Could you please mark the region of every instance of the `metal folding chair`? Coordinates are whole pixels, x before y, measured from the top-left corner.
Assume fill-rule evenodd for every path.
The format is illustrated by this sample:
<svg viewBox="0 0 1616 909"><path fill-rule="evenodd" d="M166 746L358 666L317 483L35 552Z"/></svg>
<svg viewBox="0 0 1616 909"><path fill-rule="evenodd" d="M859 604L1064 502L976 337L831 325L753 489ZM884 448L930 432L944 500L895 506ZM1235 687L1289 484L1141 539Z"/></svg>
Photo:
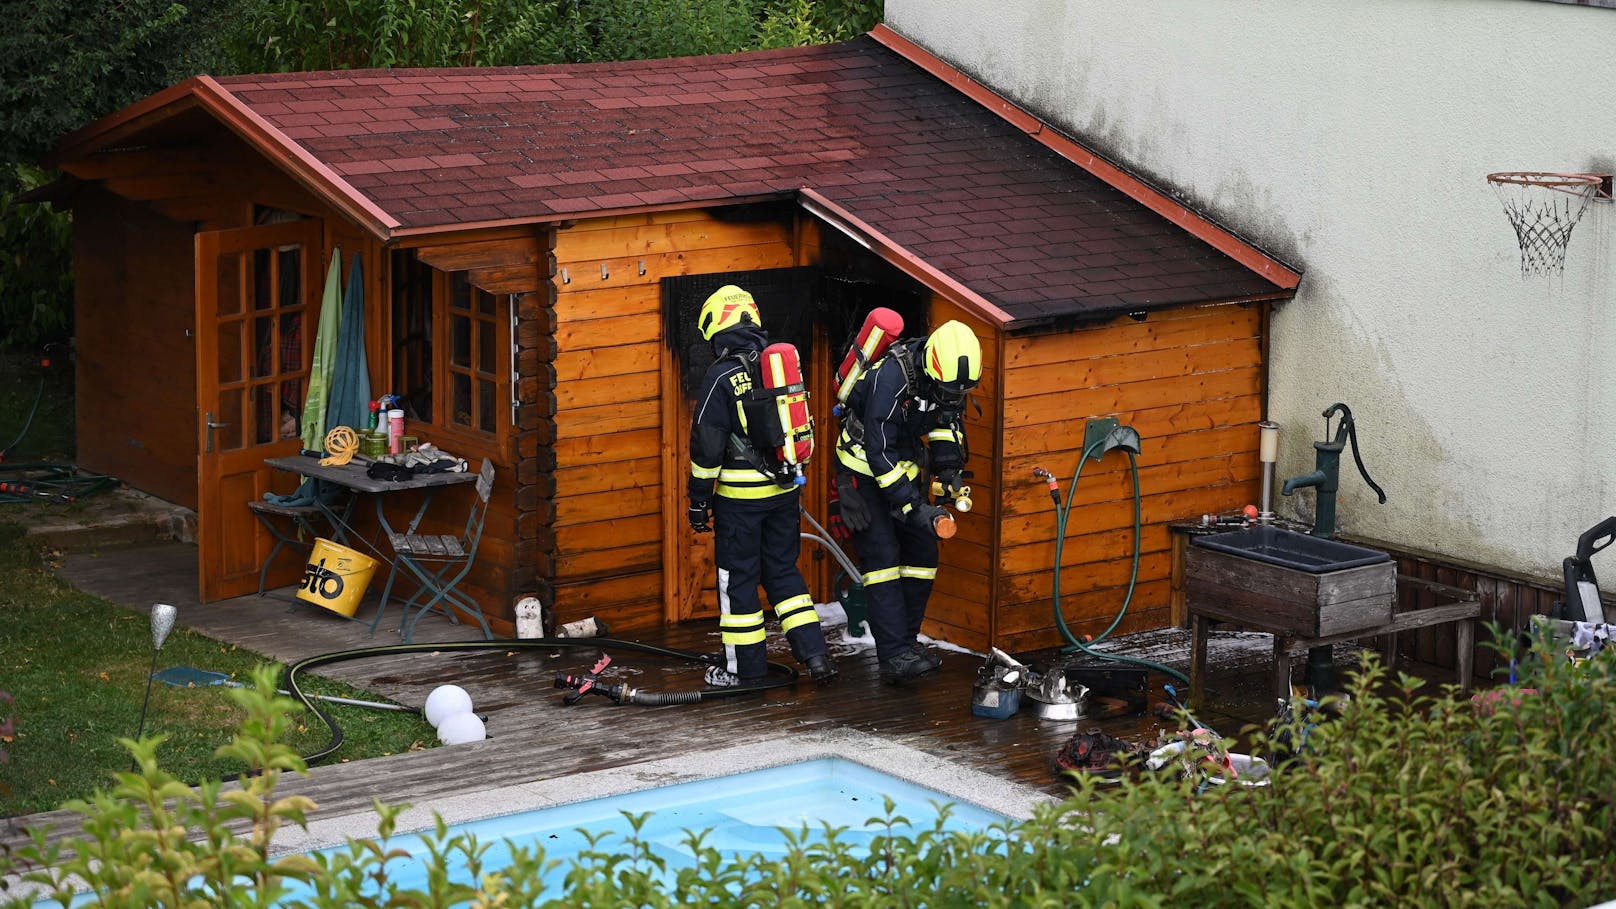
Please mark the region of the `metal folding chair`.
<svg viewBox="0 0 1616 909"><path fill-rule="evenodd" d="M405 643L412 642L414 627L422 616L435 608L442 608L452 623L459 624L454 609L462 609L474 616L481 625L486 639L492 639L493 635L478 603L456 590L456 586L470 571L475 559L490 502L495 473L493 463L485 459L481 466L474 500L463 531L459 536L407 532L389 534L389 541L395 554L394 569L390 574L373 626L379 621L400 567L408 569L420 583L420 588L401 605L400 632Z"/></svg>

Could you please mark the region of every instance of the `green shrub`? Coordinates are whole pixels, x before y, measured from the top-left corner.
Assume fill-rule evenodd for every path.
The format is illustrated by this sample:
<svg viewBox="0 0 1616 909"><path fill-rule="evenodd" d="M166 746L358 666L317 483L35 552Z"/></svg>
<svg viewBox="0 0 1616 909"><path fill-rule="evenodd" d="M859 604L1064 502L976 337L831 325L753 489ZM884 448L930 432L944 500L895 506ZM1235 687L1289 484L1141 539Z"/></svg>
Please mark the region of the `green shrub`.
<svg viewBox="0 0 1616 909"><path fill-rule="evenodd" d="M71 333L73 306L73 282L71 264L71 218L67 213L54 211L48 204L17 202L16 196L47 181L47 174L33 167L18 164L0 183L0 282L0 349L39 349L48 343L65 340Z"/></svg>
<svg viewBox="0 0 1616 909"><path fill-rule="evenodd" d="M1523 667L1523 682L1478 706L1448 690L1428 695L1411 675L1391 680L1371 657L1352 684L1350 705L1334 720L1311 714L1253 733L1262 754L1280 740L1305 742L1300 756L1275 765L1269 787L1207 786L1204 780L1155 773L1109 788L1091 778L1076 779L1073 797L1022 824L970 833L929 829L914 835L878 835L868 850L856 850L833 829L815 843L801 830L784 859L726 858L693 832L695 864L666 878L659 848L638 838L599 840L566 861L564 898L540 902L543 872L562 866L539 848L520 849L503 872L484 867L485 844L439 827L427 837L437 870L423 892L389 886L386 871L398 809L381 808L380 837L315 857L267 858L267 837L281 823L301 823L310 806L303 799L273 799L275 777L302 764L290 750L266 745L292 705L274 695L272 673L238 695L253 717L231 748L264 775L249 779L242 794L182 787L155 767L152 742L131 743L142 772L121 775L116 789L75 806L87 820L70 859L39 843L19 858L55 867L28 875L67 896L68 874L81 876L112 906L268 905L289 881L305 882L315 894L288 906L778 906L885 907L1048 906L1587 906L1616 896L1616 866L1610 851L1616 827L1616 727L1608 710L1616 694L1616 657L1608 652L1576 668L1541 645ZM468 880L452 881L440 872L451 858L473 868Z"/></svg>

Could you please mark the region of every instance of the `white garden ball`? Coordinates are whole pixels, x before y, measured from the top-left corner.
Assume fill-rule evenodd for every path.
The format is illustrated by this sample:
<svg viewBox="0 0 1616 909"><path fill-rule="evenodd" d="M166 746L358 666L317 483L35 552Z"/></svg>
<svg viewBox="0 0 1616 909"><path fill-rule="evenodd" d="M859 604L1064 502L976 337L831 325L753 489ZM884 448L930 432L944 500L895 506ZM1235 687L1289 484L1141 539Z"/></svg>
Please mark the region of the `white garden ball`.
<svg viewBox="0 0 1616 909"><path fill-rule="evenodd" d="M472 701L468 693L460 687L452 684L437 687L427 697L423 711L425 719L436 728L450 715L460 713L468 713L472 711Z"/></svg>
<svg viewBox="0 0 1616 909"><path fill-rule="evenodd" d="M446 745L464 744L483 740L487 737L484 722L475 714L468 711L455 713L446 717L438 727L440 741Z"/></svg>

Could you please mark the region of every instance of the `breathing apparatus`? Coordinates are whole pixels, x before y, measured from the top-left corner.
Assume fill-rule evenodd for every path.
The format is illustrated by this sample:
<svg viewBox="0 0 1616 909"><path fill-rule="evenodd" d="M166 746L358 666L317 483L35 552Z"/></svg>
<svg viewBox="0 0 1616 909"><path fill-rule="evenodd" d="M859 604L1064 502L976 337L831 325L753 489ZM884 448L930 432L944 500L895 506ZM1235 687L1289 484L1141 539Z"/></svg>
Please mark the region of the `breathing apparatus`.
<svg viewBox="0 0 1616 909"><path fill-rule="evenodd" d="M1137 665L1169 675L1187 684L1189 680L1183 673L1157 662L1096 649L1120 625L1131 603L1137 582L1140 562L1142 530L1142 508L1137 457L1141 450L1139 434L1132 427L1121 425L1113 418L1090 419L1086 428L1083 448L1063 505L1060 499L1058 482L1052 474L1040 467L1033 468L1034 476L1045 482L1055 507L1056 527L1053 573L1053 612L1059 632L1067 644L1061 652L1080 652L1099 659ZM1127 454L1131 474L1133 498L1133 549L1129 582L1120 608L1110 625L1098 635L1080 640L1068 627L1061 606L1061 567L1068 520L1078 481L1085 465L1091 460L1099 460L1116 448Z"/></svg>

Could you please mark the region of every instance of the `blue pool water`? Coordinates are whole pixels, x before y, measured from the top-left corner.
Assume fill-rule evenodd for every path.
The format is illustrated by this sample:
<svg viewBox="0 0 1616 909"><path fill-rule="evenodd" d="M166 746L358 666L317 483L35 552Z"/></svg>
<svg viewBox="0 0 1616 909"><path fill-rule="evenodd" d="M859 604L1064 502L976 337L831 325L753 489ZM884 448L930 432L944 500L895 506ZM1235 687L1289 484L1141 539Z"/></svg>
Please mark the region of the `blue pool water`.
<svg viewBox="0 0 1616 909"><path fill-rule="evenodd" d="M892 833L914 833L935 828L941 806L950 806L943 830L978 831L1011 820L1004 815L958 801L942 793L844 759L828 757L795 764L684 783L454 825L449 833L473 833L480 843L490 844L483 863L486 871L508 864L510 844L543 847L547 859L562 863L547 876L545 898L559 897L569 858L590 847L586 831L596 837L596 850L617 851L632 829L624 813L649 814L638 833L667 863L666 881L695 862L686 844L689 831L710 831L703 842L727 856L759 854L782 856L789 846L780 828L793 832L808 829L807 843L822 841L826 824L838 828L837 840L865 851L873 838L887 833L885 797L894 803L892 814L907 819L907 825L894 825ZM425 845L419 835L397 836L388 847L410 854L389 863L388 881L401 888L424 889L426 882ZM473 883L464 865L448 868L452 880ZM289 897L309 897L308 889L297 887ZM74 906L90 902L83 893Z"/></svg>
<svg viewBox="0 0 1616 909"><path fill-rule="evenodd" d="M492 843L484 868L500 868L509 858L505 842L544 848L547 858L563 862L546 880L556 897L570 857L590 847L584 830L597 837L612 833L595 848L613 852L632 831L624 812L650 814L638 833L668 864L668 879L695 863L686 843L689 831L710 831L704 843L727 855L784 855L788 844L779 827L796 833L806 826L810 842L822 840L825 824L840 828L839 841L864 848L872 838L889 832L878 820L886 816L884 797L894 801L893 814L909 821L894 832L911 833L935 828L941 805L950 805L943 829L974 832L1009 820L1006 816L952 799L944 794L840 758L822 758L806 762L541 809L451 826L451 833L473 833L480 843ZM410 853L410 858L390 863L389 880L401 887L421 888L426 882L425 850L419 836L398 837L390 846ZM470 875L462 867L450 869L451 878L471 883Z"/></svg>

